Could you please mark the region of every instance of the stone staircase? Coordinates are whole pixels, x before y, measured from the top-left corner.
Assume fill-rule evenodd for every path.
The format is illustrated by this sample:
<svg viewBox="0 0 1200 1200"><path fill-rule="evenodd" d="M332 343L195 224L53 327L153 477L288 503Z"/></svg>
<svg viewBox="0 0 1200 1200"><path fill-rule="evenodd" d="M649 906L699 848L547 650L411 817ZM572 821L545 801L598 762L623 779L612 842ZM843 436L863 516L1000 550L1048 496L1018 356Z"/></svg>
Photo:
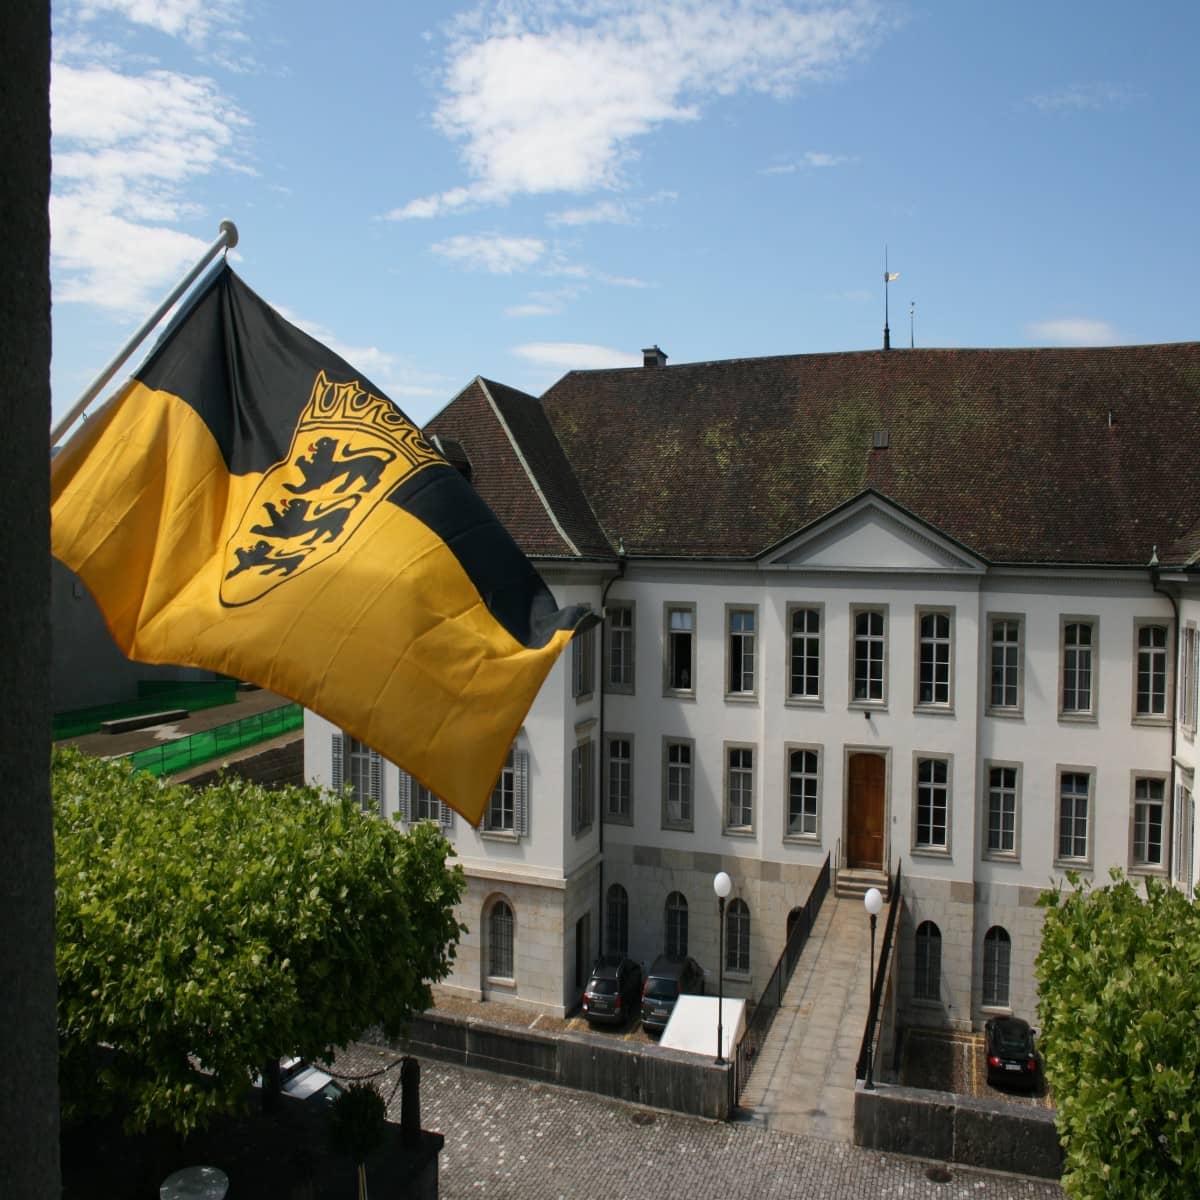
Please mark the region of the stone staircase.
<svg viewBox="0 0 1200 1200"><path fill-rule="evenodd" d="M887 872L881 870L843 867L837 873L835 888L835 895L840 898L856 898L861 900L869 888L875 887L880 891L885 905L890 898L889 879Z"/></svg>

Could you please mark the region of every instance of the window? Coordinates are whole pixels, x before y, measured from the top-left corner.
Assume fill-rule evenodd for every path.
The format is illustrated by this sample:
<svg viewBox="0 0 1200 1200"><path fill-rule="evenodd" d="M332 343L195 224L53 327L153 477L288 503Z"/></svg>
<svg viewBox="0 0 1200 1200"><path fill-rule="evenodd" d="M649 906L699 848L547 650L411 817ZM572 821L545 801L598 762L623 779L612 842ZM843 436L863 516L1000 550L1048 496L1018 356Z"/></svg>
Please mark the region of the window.
<svg viewBox="0 0 1200 1200"><path fill-rule="evenodd" d="M1198 639L1196 626L1189 624L1183 631L1183 635L1180 640L1179 689L1179 724L1185 734L1194 737L1197 727L1197 703L1198 675L1200 675L1200 639Z"/></svg>
<svg viewBox="0 0 1200 1200"><path fill-rule="evenodd" d="M438 824L446 834L454 828L454 810L442 803L438 797L406 772L400 771L399 776L399 790L398 807L400 820L408 826L420 821L432 821Z"/></svg>
<svg viewBox="0 0 1200 1200"><path fill-rule="evenodd" d="M1008 1008L1010 1001L1010 980L1011 940L1006 930L998 926L994 926L985 933L984 946L982 1003L984 1007Z"/></svg>
<svg viewBox="0 0 1200 1200"><path fill-rule="evenodd" d="M918 612L918 643L917 706L949 707L952 700L952 616L947 611Z"/></svg>
<svg viewBox="0 0 1200 1200"><path fill-rule="evenodd" d="M941 935L938 926L930 921L924 921L917 928L915 938L914 971L914 998L918 1000L937 1002L940 997Z"/></svg>
<svg viewBox="0 0 1200 1200"><path fill-rule="evenodd" d="M606 793L606 819L617 823L632 823L632 739L624 735L613 735L608 738Z"/></svg>
<svg viewBox="0 0 1200 1200"><path fill-rule="evenodd" d="M590 911L577 919L575 930L575 985L577 989L584 989L592 966L591 944L591 916Z"/></svg>
<svg viewBox="0 0 1200 1200"><path fill-rule="evenodd" d="M607 684L610 691L632 693L634 689L634 640L633 607L627 604L609 605L607 611L608 629Z"/></svg>
<svg viewBox="0 0 1200 1200"><path fill-rule="evenodd" d="M754 767L754 753L751 747L726 746L726 831L749 832L753 831Z"/></svg>
<svg viewBox="0 0 1200 1200"><path fill-rule="evenodd" d="M1018 799L1019 768L1015 765L991 765L988 770L986 849L989 854L1000 856L1016 856L1016 822Z"/></svg>
<svg viewBox="0 0 1200 1200"><path fill-rule="evenodd" d="M672 892L667 899L665 909L665 939L666 955L673 957L685 957L688 952L688 906L685 898L680 892Z"/></svg>
<svg viewBox="0 0 1200 1200"><path fill-rule="evenodd" d="M606 948L608 953L624 955L628 953L628 939L629 905L627 891L620 884L613 884L608 888L606 907Z"/></svg>
<svg viewBox="0 0 1200 1200"><path fill-rule="evenodd" d="M853 642L852 687L853 701L863 703L884 703L886 695L885 684L886 618L885 611L880 609L853 611L854 638Z"/></svg>
<svg viewBox="0 0 1200 1200"><path fill-rule="evenodd" d="M441 801L427 788L414 780L413 791L413 821L440 821Z"/></svg>
<svg viewBox="0 0 1200 1200"><path fill-rule="evenodd" d="M1166 780L1160 777L1134 777L1133 826L1131 866L1135 868L1154 870L1163 868L1164 818Z"/></svg>
<svg viewBox="0 0 1200 1200"><path fill-rule="evenodd" d="M1022 674L1022 619L1018 616L993 616L990 620L990 666L988 704L989 710L1000 712L1020 712L1023 703Z"/></svg>
<svg viewBox="0 0 1200 1200"><path fill-rule="evenodd" d="M528 835L528 752L511 748L492 791L484 816L482 829L485 834L496 834L514 838Z"/></svg>
<svg viewBox="0 0 1200 1200"><path fill-rule="evenodd" d="M818 818L820 789L819 760L819 751L815 749L793 749L788 752L788 790L787 835L791 837L817 838L818 834Z"/></svg>
<svg viewBox="0 0 1200 1200"><path fill-rule="evenodd" d="M819 701L821 697L821 634L822 614L820 608L794 608L790 614L790 664L788 697L794 700Z"/></svg>
<svg viewBox="0 0 1200 1200"><path fill-rule="evenodd" d="M949 791L949 762L942 758L918 757L916 761L916 848L944 850L948 849Z"/></svg>
<svg viewBox="0 0 1200 1200"><path fill-rule="evenodd" d="M751 609L727 609L728 632L727 651L727 694L734 696L753 696L755 692L755 674L756 612Z"/></svg>
<svg viewBox="0 0 1200 1200"><path fill-rule="evenodd" d="M1086 860L1089 856L1088 828L1091 785L1091 774L1086 772L1062 770L1059 777L1059 820L1058 859L1063 860Z"/></svg>
<svg viewBox="0 0 1200 1200"><path fill-rule="evenodd" d="M1160 624L1139 624L1136 628L1135 718L1166 718L1167 674L1168 655L1167 650L1168 628Z"/></svg>
<svg viewBox="0 0 1200 1200"><path fill-rule="evenodd" d="M1070 619L1062 623L1062 680L1060 713L1065 716L1094 716L1094 694L1095 690L1093 649L1095 641L1095 625L1094 621Z"/></svg>
<svg viewBox="0 0 1200 1200"><path fill-rule="evenodd" d="M510 980L514 978L514 921L513 910L505 900L497 900L491 910L487 921L488 943L487 973L488 977Z"/></svg>
<svg viewBox="0 0 1200 1200"><path fill-rule="evenodd" d="M332 735L331 752L331 782L334 792L340 792L346 787L350 788L353 798L363 811L383 815L383 760L379 754L351 736L339 732Z"/></svg>
<svg viewBox="0 0 1200 1200"><path fill-rule="evenodd" d="M725 936L726 953L725 960L725 970L732 973L750 974L750 910L742 899L734 899L727 906L725 916L726 923Z"/></svg>
<svg viewBox="0 0 1200 1200"><path fill-rule="evenodd" d="M1193 832L1195 823L1194 772L1181 768L1176 790L1173 820L1174 841L1173 872L1175 882L1182 884L1187 895L1192 893L1194 881L1194 849Z"/></svg>
<svg viewBox="0 0 1200 1200"><path fill-rule="evenodd" d="M691 829L693 821L693 778L692 765L693 745L691 741L669 740L664 743L664 797L663 824L665 828Z"/></svg>
<svg viewBox="0 0 1200 1200"><path fill-rule="evenodd" d="M594 815L594 757L593 742L589 739L576 745L572 752L572 792L573 834L578 835L592 826Z"/></svg>
<svg viewBox="0 0 1200 1200"><path fill-rule="evenodd" d="M695 611L693 606L668 606L666 610L667 640L666 689L673 692L694 692L694 645Z"/></svg>
<svg viewBox="0 0 1200 1200"><path fill-rule="evenodd" d="M590 695L593 691L594 651L594 628L578 634L572 638L573 694L574 698L583 698Z"/></svg>

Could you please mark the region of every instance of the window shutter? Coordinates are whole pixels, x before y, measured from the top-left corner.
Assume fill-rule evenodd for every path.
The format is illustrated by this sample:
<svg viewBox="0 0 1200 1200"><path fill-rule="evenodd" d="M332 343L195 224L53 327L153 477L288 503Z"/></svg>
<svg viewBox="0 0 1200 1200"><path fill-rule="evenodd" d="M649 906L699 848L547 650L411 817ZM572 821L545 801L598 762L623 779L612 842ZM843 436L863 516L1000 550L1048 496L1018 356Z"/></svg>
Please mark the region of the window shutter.
<svg viewBox="0 0 1200 1200"><path fill-rule="evenodd" d="M412 824L412 778L406 771L400 770L399 775L398 798L398 808L400 820L406 824Z"/></svg>
<svg viewBox="0 0 1200 1200"><path fill-rule="evenodd" d="M384 778L383 761L378 752L372 750L370 754L370 791L376 815L384 817Z"/></svg>
<svg viewBox="0 0 1200 1200"><path fill-rule="evenodd" d="M344 771L345 763L344 740L343 735L339 732L332 734L331 745L331 786L334 791L340 793L344 785Z"/></svg>
<svg viewBox="0 0 1200 1200"><path fill-rule="evenodd" d="M571 806L571 829L573 835L577 835L580 827L579 819L580 807L580 775L579 750L578 746L572 750L571 759L571 784L570 788Z"/></svg>
<svg viewBox="0 0 1200 1200"><path fill-rule="evenodd" d="M518 836L528 836L528 751L514 751L514 781L515 831Z"/></svg>
<svg viewBox="0 0 1200 1200"><path fill-rule="evenodd" d="M452 832L454 827L454 811L446 802L439 801L439 823L443 831L447 833Z"/></svg>

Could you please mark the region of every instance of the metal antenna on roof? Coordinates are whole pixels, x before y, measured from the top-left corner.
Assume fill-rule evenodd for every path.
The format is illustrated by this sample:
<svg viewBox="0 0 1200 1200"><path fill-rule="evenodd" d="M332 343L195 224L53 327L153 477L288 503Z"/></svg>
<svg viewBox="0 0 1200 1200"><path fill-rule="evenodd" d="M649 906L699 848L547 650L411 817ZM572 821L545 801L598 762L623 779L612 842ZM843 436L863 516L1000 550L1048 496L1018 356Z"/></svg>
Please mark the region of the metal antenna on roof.
<svg viewBox="0 0 1200 1200"><path fill-rule="evenodd" d="M885 287L885 321L883 333L883 347L885 351L890 350L890 333L888 315L888 285L893 281L899 278L899 273L890 273L888 269L888 249L885 243L885 269L883 275L883 280Z"/></svg>
<svg viewBox="0 0 1200 1200"><path fill-rule="evenodd" d="M915 348L915 301L910 300L910 349Z"/></svg>

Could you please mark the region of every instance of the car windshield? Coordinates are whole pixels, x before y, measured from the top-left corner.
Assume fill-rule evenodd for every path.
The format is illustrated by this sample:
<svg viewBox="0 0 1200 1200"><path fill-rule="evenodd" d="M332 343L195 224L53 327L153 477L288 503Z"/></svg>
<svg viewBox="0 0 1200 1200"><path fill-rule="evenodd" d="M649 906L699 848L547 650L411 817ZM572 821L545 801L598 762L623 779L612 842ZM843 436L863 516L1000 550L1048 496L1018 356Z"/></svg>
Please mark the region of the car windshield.
<svg viewBox="0 0 1200 1200"><path fill-rule="evenodd" d="M1017 1026L1005 1025L997 1028L995 1034L995 1045L1000 1053L1025 1055L1030 1050L1030 1039L1027 1031Z"/></svg>
<svg viewBox="0 0 1200 1200"><path fill-rule="evenodd" d="M678 995L678 984L674 979L652 978L648 981L645 993L646 997L656 999L676 999Z"/></svg>
<svg viewBox="0 0 1200 1200"><path fill-rule="evenodd" d="M617 984L615 980L610 978L592 978L589 983L587 991L595 995L614 995L617 991Z"/></svg>

